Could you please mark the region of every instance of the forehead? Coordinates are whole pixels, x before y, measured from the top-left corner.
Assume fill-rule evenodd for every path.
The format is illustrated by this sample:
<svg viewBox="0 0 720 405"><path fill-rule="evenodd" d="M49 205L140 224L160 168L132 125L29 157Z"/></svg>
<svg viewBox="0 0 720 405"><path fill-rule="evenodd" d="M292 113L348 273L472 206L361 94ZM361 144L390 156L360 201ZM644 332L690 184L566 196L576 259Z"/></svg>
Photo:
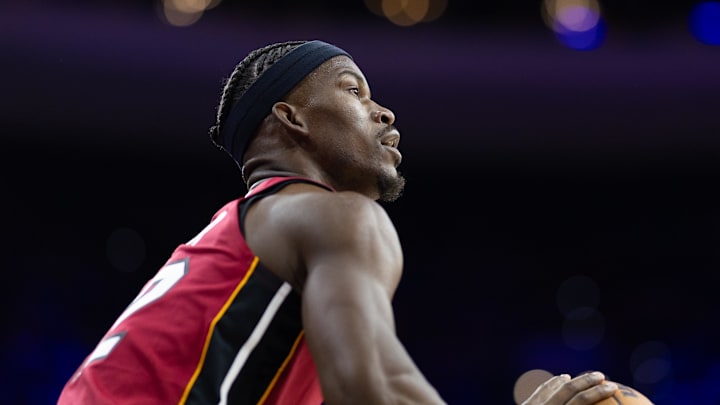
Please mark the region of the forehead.
<svg viewBox="0 0 720 405"><path fill-rule="evenodd" d="M326 83L329 81L333 81L345 74L349 74L354 75L365 81L365 77L360 69L350 57L340 55L332 58L320 65L309 77L312 80L316 80L322 83Z"/></svg>

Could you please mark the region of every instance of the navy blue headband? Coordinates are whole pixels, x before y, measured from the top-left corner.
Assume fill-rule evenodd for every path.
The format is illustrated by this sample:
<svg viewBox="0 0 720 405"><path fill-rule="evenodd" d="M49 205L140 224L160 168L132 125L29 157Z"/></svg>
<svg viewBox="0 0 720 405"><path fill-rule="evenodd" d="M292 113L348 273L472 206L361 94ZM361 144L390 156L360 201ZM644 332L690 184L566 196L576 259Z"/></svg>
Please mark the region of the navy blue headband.
<svg viewBox="0 0 720 405"><path fill-rule="evenodd" d="M270 112L274 104L283 98L303 79L320 65L332 57L342 55L351 57L347 52L335 46L318 40L304 43L291 51L264 71L246 91L233 107L221 129L220 137L223 141L223 145L241 167L243 155L250 141L260 124Z"/></svg>

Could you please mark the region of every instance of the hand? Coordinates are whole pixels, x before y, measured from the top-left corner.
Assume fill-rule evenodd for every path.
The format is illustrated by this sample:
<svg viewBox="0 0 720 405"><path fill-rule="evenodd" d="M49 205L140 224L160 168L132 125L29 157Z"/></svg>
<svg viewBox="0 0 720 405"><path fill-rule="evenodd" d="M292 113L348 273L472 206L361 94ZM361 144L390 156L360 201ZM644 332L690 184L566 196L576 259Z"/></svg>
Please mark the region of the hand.
<svg viewBox="0 0 720 405"><path fill-rule="evenodd" d="M605 380L604 374L600 372L588 372L571 379L569 375L565 374L554 376L540 385L522 405L590 405L598 402L613 395L618 388L617 384Z"/></svg>

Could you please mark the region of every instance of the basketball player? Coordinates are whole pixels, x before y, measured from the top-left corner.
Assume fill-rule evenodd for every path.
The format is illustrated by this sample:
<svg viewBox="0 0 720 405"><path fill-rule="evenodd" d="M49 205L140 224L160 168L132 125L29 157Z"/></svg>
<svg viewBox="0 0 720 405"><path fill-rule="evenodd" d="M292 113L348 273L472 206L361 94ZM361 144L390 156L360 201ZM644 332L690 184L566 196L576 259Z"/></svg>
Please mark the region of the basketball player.
<svg viewBox="0 0 720 405"><path fill-rule="evenodd" d="M238 162L248 193L220 208L197 236L178 246L162 268L150 279L68 381L58 400L60 405L123 404L329 404L444 404L443 399L414 363L396 336L391 301L401 276L403 257L396 229L378 201L393 201L401 195L406 180L396 170L401 161L394 112L374 102L364 75L346 51L321 41L295 41L268 45L252 52L236 66L224 86L215 124L211 129L211 140ZM539 388L526 404L589 404L613 394L614 386L602 383L602 374L587 374L571 380L566 376L555 377Z"/></svg>

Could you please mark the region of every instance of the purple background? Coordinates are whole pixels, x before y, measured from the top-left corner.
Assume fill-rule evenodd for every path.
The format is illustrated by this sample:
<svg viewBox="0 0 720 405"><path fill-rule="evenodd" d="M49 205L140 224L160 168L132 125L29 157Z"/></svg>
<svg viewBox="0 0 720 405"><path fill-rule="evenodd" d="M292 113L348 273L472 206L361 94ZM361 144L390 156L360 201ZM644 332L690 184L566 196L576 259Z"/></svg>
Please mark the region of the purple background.
<svg viewBox="0 0 720 405"><path fill-rule="evenodd" d="M717 328L720 225L720 137L720 48L699 43L688 30L687 15L693 2L606 2L607 38L601 47L590 52L566 49L542 23L538 1L482 4L449 0L446 16L434 22L399 28L366 10L361 2L263 2L264 6L225 2L188 28L170 27L158 18L153 2L9 1L0 6L0 126L3 180L5 282L2 387L11 404L52 404L69 376L143 284L165 260L175 245L193 237L220 205L244 192L235 164L210 144L206 130L212 125L223 79L248 51L271 42L293 39L322 39L348 49L368 77L375 98L396 112L408 185L404 198L386 206L399 230L406 256L406 274L395 299L398 333L423 371L451 404L511 403L514 380L531 368L574 373L594 368L643 391L658 404L717 404L720 400L720 353ZM562 283L577 274L593 278L599 288L598 310L604 318L602 340L589 349L572 349L563 341L563 315L555 299ZM128 229L139 238L112 245L117 229ZM663 347L653 362L642 362L641 347ZM137 262L118 264L118 250Z"/></svg>

